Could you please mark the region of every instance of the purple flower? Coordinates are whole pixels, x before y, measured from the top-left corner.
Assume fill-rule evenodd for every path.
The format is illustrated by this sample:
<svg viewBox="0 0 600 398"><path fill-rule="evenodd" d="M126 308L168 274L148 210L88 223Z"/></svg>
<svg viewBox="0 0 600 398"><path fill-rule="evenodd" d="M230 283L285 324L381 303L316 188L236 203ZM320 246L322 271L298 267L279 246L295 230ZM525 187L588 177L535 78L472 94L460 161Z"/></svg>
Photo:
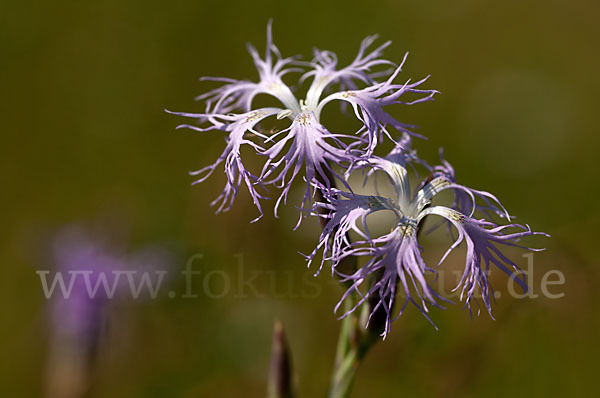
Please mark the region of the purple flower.
<svg viewBox="0 0 600 398"><path fill-rule="evenodd" d="M409 132L410 125L400 123L383 110L385 106L395 104L413 104L431 99L436 90L421 90L416 87L424 82L398 84L394 83L406 58L398 68L380 71L373 68L394 65L389 61L381 58L383 51L391 42L387 42L372 50L368 49L378 37L372 36L362 41L357 57L347 66L338 68L336 55L329 51L315 50L312 62L299 62L297 57L283 58L273 42L270 21L267 28L266 50L263 59L252 45L247 46L260 76L257 82L224 78L204 78L224 84L198 97L206 103L204 113L173 113L194 119L201 124L195 127L189 124L178 126L199 131L221 130L229 133L226 149L216 162L194 173L201 176L197 182L204 181L221 163L225 162L226 185L222 193L212 204L218 205L217 212L230 210L243 180L261 216L262 210L259 200L265 197L256 191L257 186L274 185L282 190L275 205L275 215L280 204L285 203L293 182L299 177L305 179L306 189L300 207L305 207L310 200L316 181L330 187L334 182L330 180L337 176L332 167L346 169L362 154L357 148L366 144L367 154L372 153L383 133L391 138L390 126L401 132ZM355 114L364 125L356 134L342 134L330 131L321 123L320 114L324 106L335 98L347 101L354 107ZM253 148L257 154L266 156L261 174L249 172L243 165L239 149L244 143ZM282 79L286 73L304 71L298 81L312 80L304 99L298 100L293 91ZM287 120L290 124L271 136L257 124L275 113L278 120ZM253 109L253 100L257 94L265 94L275 99L277 108ZM405 93L425 94L422 98L404 102L399 99ZM389 76L382 84L375 79ZM320 99L326 90L330 95L324 99Z"/></svg>
<svg viewBox="0 0 600 398"><path fill-rule="evenodd" d="M251 111L253 98L259 94L266 94L272 96L287 108L300 113L300 106L291 90L282 80L283 75L292 72L302 72L299 67L288 67L295 63L296 57L282 58L277 48L272 42L272 24L270 20L267 27L267 41L264 61L260 56L257 51L252 45L248 44L248 48L259 74L259 81L238 80L221 77L205 77L200 80L222 82L226 84L197 97L196 99L206 101L211 113L247 112Z"/></svg>
<svg viewBox="0 0 600 398"><path fill-rule="evenodd" d="M321 270L325 261L329 259L332 263L332 275L340 260L351 255L356 255L357 250L348 239L348 232L353 231L366 241L371 241L366 223L367 216L377 211L392 208L393 204L389 199L377 196L368 196L345 192L334 188L327 189L324 185L320 187L326 202L316 202L313 210L322 217L329 219L323 229L317 246L310 255L306 256L309 266L319 250L323 249L323 255L317 275Z"/></svg>
<svg viewBox="0 0 600 398"><path fill-rule="evenodd" d="M375 295L378 299L371 310L370 317L382 307L387 318L383 334L384 338L389 331L393 320L402 314L408 304L412 303L431 321L428 315L428 305L441 307L439 301L446 301L427 283L426 274L436 271L427 266L421 255L422 249L418 242L418 234L424 218L429 215L437 215L447 220L457 229L459 236L439 262L438 267L451 251L465 240L467 248L464 274L456 289L461 289L460 298L471 311L471 302L477 302L475 294L478 289L484 305L491 316L490 290L488 275L492 264L510 276L526 291L527 286L524 278L517 277L521 269L503 254L497 246L502 245L521 247L517 243L520 238L533 235L547 235L518 224L498 225L491 221L474 219L457 208L441 206L431 206L432 200L439 192L450 189L471 199L470 209L474 209L476 198L496 198L485 192L473 190L456 183L445 173L438 173L431 179L421 184L415 193L411 192L407 163L415 160L416 156L411 150L404 152L398 147L386 158L372 157L367 162L358 162L357 167L383 171L388 178L396 193L392 198L362 195L321 187L325 201L316 203L312 214L326 218L327 222L316 248L307 258L309 265L322 248L322 261L331 260L332 271L350 286L336 307L336 311L344 300L351 294L357 294L360 298L355 306L341 316L346 316ZM395 222L391 232L378 237L372 237L365 222L368 215L382 210L391 211L395 216ZM368 262L353 273L344 274L336 268L340 260L350 256L368 256ZM392 313L392 304L396 294L397 285L403 294L404 301L395 318ZM361 237L352 244L346 236L350 230L356 232ZM464 203L455 201L454 206L464 207ZM405 144L409 148L410 140L405 140ZM379 275L374 283L370 279ZM324 213L321 209L326 209L330 213Z"/></svg>
<svg viewBox="0 0 600 398"><path fill-rule="evenodd" d="M374 78L381 74L371 72L371 68L381 65L393 65L393 62L379 58L383 55L383 50L391 44L390 40L381 45L371 52L367 53L368 49L378 37L377 35L366 37L362 42L359 51L357 55L351 64L338 70L337 67L337 56L333 53L329 51L314 50L314 60L308 65L315 69L306 72L301 78L301 82L310 77L314 79L308 91L306 105L312 109L317 109L319 104L319 100L324 90L330 85L335 84L339 84L342 91L348 88L356 88L356 80L368 85L376 84Z"/></svg>
<svg viewBox="0 0 600 398"><path fill-rule="evenodd" d="M109 298L105 290L101 288L96 289L93 295L89 294L93 288L102 284L101 279L105 279L109 286L113 285L112 271L122 269L124 265L124 260L106 252L102 245L92 241L78 228L71 228L60 234L53 244L54 261L67 287L72 286L67 297L57 293L52 303L52 317L53 329L59 336L68 336L92 342L94 341L102 325L102 312ZM81 277L81 272L87 274L85 278ZM114 292L118 292L119 286L115 286Z"/></svg>
<svg viewBox="0 0 600 398"><path fill-rule="evenodd" d="M306 111L295 116L294 120L290 127L279 132L273 137L285 134L284 138L280 139L276 144L263 153L268 156L261 178L268 184L274 184L283 189L275 205L275 216L282 199L285 204L292 183L302 169L304 169L304 178L308 181L301 205L302 209L310 202L311 194L311 182L322 181L329 185L330 176L338 176L331 166L332 163L341 166L346 162L352 161L353 157L343 149L344 145L337 136L331 133L315 119L314 112ZM270 180L267 179L274 171L281 167L281 169L275 177ZM289 149L281 156L288 141L291 143ZM327 140L331 141L338 146L330 145ZM302 218L301 216L298 225Z"/></svg>
<svg viewBox="0 0 600 398"><path fill-rule="evenodd" d="M365 125L358 131L368 138L367 156L371 155L378 143L384 135L397 144L386 127L390 126L401 132L411 134L422 138L424 137L411 131L415 126L399 122L382 108L395 104L411 105L431 100L438 91L434 90L422 90L416 88L426 81L428 77L411 84L410 80L403 84L393 84L407 58L408 53L406 53L401 63L386 81L369 86L361 90L353 90L334 93L325 98L319 105L316 112L318 116L323 106L333 100L342 100L351 104L357 118ZM406 102L399 99L405 93L425 94L425 96Z"/></svg>
<svg viewBox="0 0 600 398"><path fill-rule="evenodd" d="M526 292L528 288L524 275L518 276L520 270L518 266L504 255L498 248L497 244L517 247L535 251L544 250L520 246L515 243L521 238L533 235L550 236L544 233L531 231L530 227L517 224L498 225L493 222L482 219L478 220L467 216L451 208L440 206L435 206L423 210L420 216L422 218L430 214L441 216L453 224L460 235L440 260L440 265L450 252L454 249L464 240L467 245L467 250L464 273L459 283L462 287L460 297L461 301L465 298L465 304L471 313L470 303L473 298L477 288L479 288L484 305L492 318L490 297L493 292L489 284L488 277L490 270L490 265L494 265L508 275ZM509 228L515 231L510 233L504 231Z"/></svg>
<svg viewBox="0 0 600 398"><path fill-rule="evenodd" d="M66 228L53 239L49 254L56 272L49 278L42 278L44 293L48 299L48 313L49 335L45 374L46 381L44 389L47 396L58 397L77 397L90 395L91 382L93 378L93 366L99 352L99 345L102 332L107 330L106 325L113 318L110 314L110 301L123 299L129 291L134 299L140 296L144 284L150 289L148 276L151 271L164 275L168 271L158 271L159 267L163 269L169 254L156 248L148 248L132 254L127 254L117 250L104 240L96 238L77 225ZM129 278L143 269L139 284ZM158 292L162 278L160 275L154 292ZM112 328L116 331L123 329L122 324ZM45 275L49 271L40 271Z"/></svg>
<svg viewBox="0 0 600 398"><path fill-rule="evenodd" d="M189 125L181 125L177 128L188 128L198 131L205 131L215 129L220 129L229 133L226 147L215 163L189 174L200 177L193 183L196 184L205 181L221 163L225 162L225 172L227 179L226 185L223 191L210 205L218 205L217 213L229 210L232 206L242 181L246 184L253 201L259 211L259 216L253 222L259 219L263 214L259 199L264 197L257 192L255 186L259 178L247 170L242 161L240 151L241 145L248 145L260 153L264 152L263 148L247 138L247 132L267 140L267 137L255 130L255 126L264 119L280 112L281 108L264 108L237 115L233 114L228 115L220 114L194 114L170 112L178 115L197 118L206 118L213 126L205 128Z"/></svg>
<svg viewBox="0 0 600 398"><path fill-rule="evenodd" d="M467 191L456 191L454 201L451 207L456 209L463 213L468 214L472 216L476 211L488 217L492 217L492 215L496 215L502 218L506 218L509 222L511 217L496 197L488 192L467 188ZM454 169L449 162L446 161L442 149L439 150L440 158L442 164L431 168L432 174L432 178L440 176L446 177L451 182L456 183L456 175ZM481 199L484 203L483 205L475 202L473 199L475 197Z"/></svg>
<svg viewBox="0 0 600 398"><path fill-rule="evenodd" d="M53 277L61 279L63 283L57 282L54 289L50 308L52 328L57 337L72 339L85 346L94 345L103 324L105 310L109 300L120 297L131 287L126 277L120 277L119 272L130 270L135 272L144 270L148 272L165 266L167 254L155 248L150 248L130 254L122 253L110 248L105 242L92 239L82 227L69 227L57 236L52 245L52 257L58 274ZM62 284L62 289L57 287Z"/></svg>

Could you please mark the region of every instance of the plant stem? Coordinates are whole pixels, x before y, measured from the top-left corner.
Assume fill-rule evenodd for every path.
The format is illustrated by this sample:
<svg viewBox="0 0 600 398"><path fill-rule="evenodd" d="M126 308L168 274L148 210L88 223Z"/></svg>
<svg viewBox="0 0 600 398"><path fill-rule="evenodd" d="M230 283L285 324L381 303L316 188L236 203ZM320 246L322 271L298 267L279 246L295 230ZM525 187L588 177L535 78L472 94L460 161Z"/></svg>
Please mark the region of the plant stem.
<svg viewBox="0 0 600 398"><path fill-rule="evenodd" d="M358 345L356 340L358 320L354 314L351 314L342 320L341 328L337 346L334 369L329 392L329 398L340 398L349 396L355 375L359 365ZM348 303L344 306L347 311L352 304L348 299Z"/></svg>
<svg viewBox="0 0 600 398"><path fill-rule="evenodd" d="M335 363L328 398L344 398L349 397L355 376L360 364L372 346L380 340L381 327L372 327L377 324L377 315L380 315L378 310L367 329L363 326L370 312L371 308L366 302L361 311L355 311L346 316L342 321L336 352ZM352 294L345 302L345 311L350 310L356 303L356 295Z"/></svg>
<svg viewBox="0 0 600 398"><path fill-rule="evenodd" d="M379 323L377 319L367 328L362 327L365 323L366 318L370 312L370 303L365 303L361 311L353 311L342 320L337 346L334 367L328 397L333 398L342 398L349 397L356 373L362 360L373 344L379 341ZM356 257L345 257L337 266L340 271L346 274L350 274L358 268ZM354 307L357 301L357 295L353 293L347 297L344 303L344 312L348 311ZM335 177L325 169L330 185L335 187ZM327 223L327 220L322 218L321 221L323 229ZM322 195L318 192L319 199L323 200Z"/></svg>

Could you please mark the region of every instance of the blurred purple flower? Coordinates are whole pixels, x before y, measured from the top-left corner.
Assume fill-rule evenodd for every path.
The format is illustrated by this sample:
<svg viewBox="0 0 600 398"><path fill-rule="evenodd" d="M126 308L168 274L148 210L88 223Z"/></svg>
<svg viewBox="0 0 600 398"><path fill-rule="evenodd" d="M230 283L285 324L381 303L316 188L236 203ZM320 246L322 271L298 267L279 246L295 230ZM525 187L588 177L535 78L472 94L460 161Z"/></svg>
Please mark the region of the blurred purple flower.
<svg viewBox="0 0 600 398"><path fill-rule="evenodd" d="M160 281L167 272L164 268L169 257L167 253L157 248L149 248L129 254L123 253L114 249L103 240L95 239L82 228L74 226L65 229L53 240L50 255L56 271L52 277L51 290L42 278L44 293L48 299L49 324L50 328L44 389L47 396L58 397L75 397L88 396L93 381L93 363L99 351L100 336L108 320L109 300L123 298L126 293L131 293L133 298L137 298L142 292L143 285L150 288L147 277L152 273L158 273ZM141 282L134 287L128 273L125 279L118 277L129 271L142 274ZM154 293L159 291L160 282L156 282ZM122 324L114 330L123 331Z"/></svg>
<svg viewBox="0 0 600 398"><path fill-rule="evenodd" d="M104 289L97 289L94 296L90 298L87 281L93 286L97 286L103 282L99 279L106 279L106 283L111 286L113 282L108 280L112 275L112 271L124 268L123 260L107 253L104 248L83 235L83 230L73 228L67 230L57 237L53 245L54 261L59 271L67 284L73 283L68 298L58 293L53 297L51 318L54 332L62 336L67 336L89 340L95 340L102 324L102 311L108 298ZM87 279L76 277L68 279L75 272L84 272L89 275Z"/></svg>
<svg viewBox="0 0 600 398"><path fill-rule="evenodd" d="M131 286L127 278L120 278L119 271L135 271L151 273L166 266L167 254L158 248L148 248L129 254L121 253L112 249L103 241L91 238L82 227L69 227L56 237L52 246L53 261L59 274L54 276L63 280L64 289L55 289L52 296L51 307L51 322L53 331L56 335L77 340L84 344L94 345L103 324L105 308L110 300L130 292Z"/></svg>

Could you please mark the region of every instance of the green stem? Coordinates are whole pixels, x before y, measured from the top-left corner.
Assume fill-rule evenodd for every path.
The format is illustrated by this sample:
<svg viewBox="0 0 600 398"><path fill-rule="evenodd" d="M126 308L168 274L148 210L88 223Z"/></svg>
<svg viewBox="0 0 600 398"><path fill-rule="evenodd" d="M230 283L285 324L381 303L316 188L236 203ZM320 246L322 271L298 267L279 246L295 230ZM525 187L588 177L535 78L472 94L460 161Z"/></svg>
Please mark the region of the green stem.
<svg viewBox="0 0 600 398"><path fill-rule="evenodd" d="M344 398L349 397L356 373L362 361L372 346L380 340L380 331L372 328L364 328L364 322L370 311L369 305L364 305L361 311L354 311L342 320L341 328L337 346L334 369L333 373L328 398ZM345 303L345 311L351 309L356 303L356 295L351 295Z"/></svg>
<svg viewBox="0 0 600 398"><path fill-rule="evenodd" d="M349 396L356 372L359 365L359 354L357 340L356 342L358 318L352 313L343 319L337 346L334 369L329 392L329 398L340 398ZM350 309L353 301L348 298L348 302L345 306L346 310Z"/></svg>
<svg viewBox="0 0 600 398"><path fill-rule="evenodd" d="M380 331L375 328L364 328L366 318L370 312L370 306L366 302L361 311L356 310L347 315L342 321L336 350L335 363L328 396L330 398L342 398L349 397L355 376L359 366L362 360L373 344L379 341L379 335ZM347 257L338 264L338 269L344 273L349 274L355 271L358 267L357 261L355 257ZM357 295L354 293L345 299L344 310L346 312L353 308L357 302ZM331 185L335 186L335 180L331 173L326 172ZM327 219L321 219L323 229L327 223ZM322 196L318 193L320 201L323 200ZM347 283L346 288L351 287Z"/></svg>

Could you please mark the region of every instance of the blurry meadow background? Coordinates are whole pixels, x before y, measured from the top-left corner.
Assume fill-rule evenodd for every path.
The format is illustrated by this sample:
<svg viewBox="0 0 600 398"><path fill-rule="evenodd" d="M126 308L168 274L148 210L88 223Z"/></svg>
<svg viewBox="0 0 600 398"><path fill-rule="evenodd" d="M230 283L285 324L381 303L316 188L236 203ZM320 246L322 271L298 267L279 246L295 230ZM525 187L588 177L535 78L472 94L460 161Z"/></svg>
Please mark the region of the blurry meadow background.
<svg viewBox="0 0 600 398"><path fill-rule="evenodd" d="M495 193L517 220L553 236L527 241L549 250L534 255L532 287L537 294L545 271L558 270L565 274L565 285L550 287L563 298L510 299L505 276L496 273L493 284L504 296L496 301L495 322L485 314L472 320L460 304L432 312L438 332L412 307L395 323L387 340L375 346L360 369L354 397L378 396L596 396L600 321L598 233L598 120L600 5L592 0L483 2L474 0L441 1L245 2L131 0L83 2L5 1L0 5L0 111L3 126L0 162L2 223L0 287L0 396L31 397L43 395L49 355L48 305L35 269L48 269L47 241L55 231L74 223L96 223L111 231L126 231L110 238L133 250L153 244L169 250L172 275L154 300L121 300L110 304L109 321L101 334L90 397L260 397L265 395L273 321L280 318L287 330L301 397L324 396L332 367L339 324L331 312L342 291L325 271L315 280L297 251L311 251L319 233L318 221L309 219L294 233L297 210L288 205L278 221L272 215L272 202L264 201L266 216L258 223L248 224L257 214L246 193L240 195L232 211L218 216L208 205L220 192L226 177L218 170L208 182L192 187L188 172L212 163L223 149L223 134L174 131L183 120L163 110L201 112L203 107L192 98L215 86L197 79L203 75L255 79L257 75L244 45L250 41L263 52L267 19L274 18L274 40L284 56L299 54L310 60L313 46L337 52L342 66L353 59L363 37L378 32L381 41L393 40L384 57L399 62L405 51L411 51L400 80L432 75L425 87L441 90L435 101L412 107L396 107L392 112L400 121L417 124L429 140L413 143L422 157L434 164L441 145L463 184ZM178 273L195 253L204 255L193 266L204 274L220 269L230 276L231 288L221 299L204 295L201 275L194 280L196 298L184 300L185 281ZM436 260L449 243L440 236L428 238L427 259ZM256 271L255 290L236 291L237 280L249 278ZM509 253L519 265L528 265L521 251ZM344 126L332 105L330 110L333 125ZM219 293L224 287L216 276L210 288Z"/></svg>

